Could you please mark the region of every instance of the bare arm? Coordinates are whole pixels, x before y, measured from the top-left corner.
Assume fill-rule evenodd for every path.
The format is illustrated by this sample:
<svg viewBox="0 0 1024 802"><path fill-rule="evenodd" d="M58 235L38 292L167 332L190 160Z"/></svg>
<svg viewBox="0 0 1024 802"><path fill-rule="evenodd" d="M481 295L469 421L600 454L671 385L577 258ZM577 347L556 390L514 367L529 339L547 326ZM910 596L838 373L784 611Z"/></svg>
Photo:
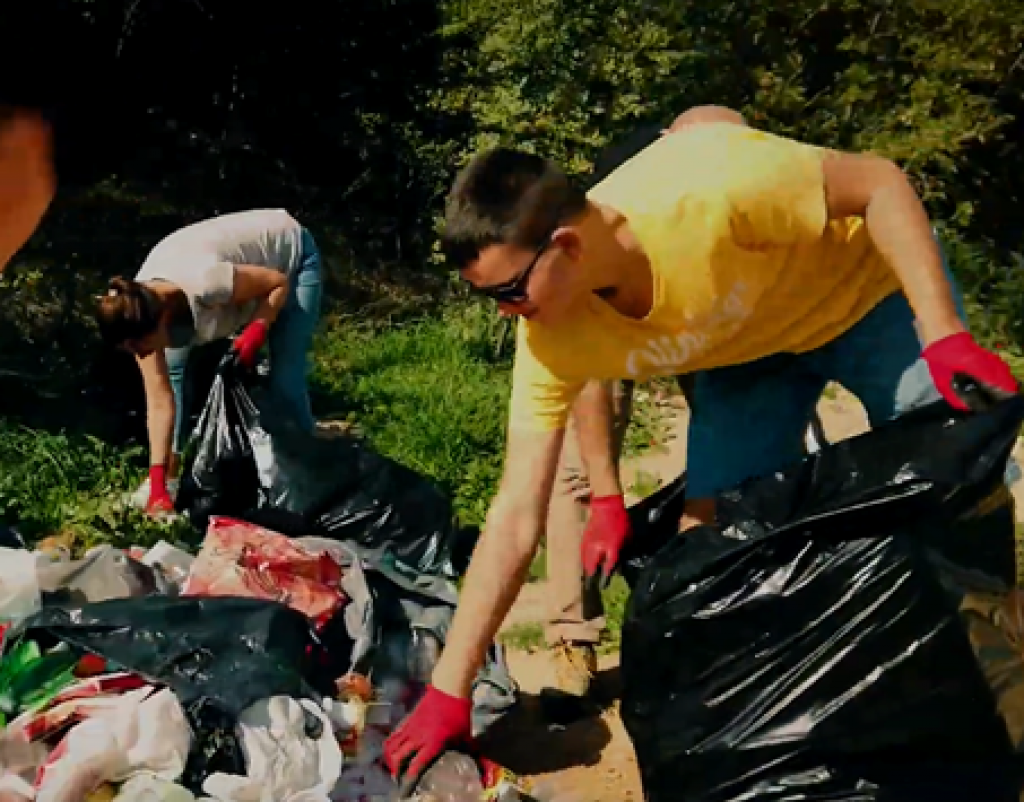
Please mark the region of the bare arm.
<svg viewBox="0 0 1024 802"><path fill-rule="evenodd" d="M614 410L610 383L595 380L588 383L577 399L572 413L581 457L586 468L592 495L598 497L623 495L615 451L614 436Z"/></svg>
<svg viewBox="0 0 1024 802"><path fill-rule="evenodd" d="M173 431L175 420L175 406L166 359L163 350L159 349L148 356L138 360L143 379L147 406L147 424L150 452L150 465L159 465L168 466L171 453Z"/></svg>
<svg viewBox="0 0 1024 802"><path fill-rule="evenodd" d="M433 673L432 682L437 689L452 696L466 698L470 697L472 683L496 634L524 583L529 566L542 536L557 464L564 436L564 430L536 433L510 433L504 471L499 491L492 503L482 535L473 555L460 596L459 604L440 659Z"/></svg>
<svg viewBox="0 0 1024 802"><path fill-rule="evenodd" d="M939 339L966 330L956 311L952 289L943 269L941 253L925 208L905 173L894 162L868 154L831 153L824 161L825 190L829 219L863 217L875 246L899 278L912 308L921 325L921 333L926 345Z"/></svg>
<svg viewBox="0 0 1024 802"><path fill-rule="evenodd" d="M232 298L232 303L241 304L258 299L260 302L254 315L254 320L263 320L268 324L272 324L282 309L287 300L289 288L287 277L278 271L256 265L235 265L234 287Z"/></svg>
<svg viewBox="0 0 1024 802"><path fill-rule="evenodd" d="M896 274L920 324L922 338L926 344L966 330L956 311L952 289L943 269L941 253L923 205L904 172L891 161L874 155L829 152L823 162L823 187L827 218L833 221L857 216L864 219L875 246ZM712 499L692 499L687 501L681 529L714 521L715 505Z"/></svg>
<svg viewBox="0 0 1024 802"><path fill-rule="evenodd" d="M30 112L0 107L0 273L30 237L39 224L54 195L56 183L52 162L52 145L49 125L39 116Z"/></svg>

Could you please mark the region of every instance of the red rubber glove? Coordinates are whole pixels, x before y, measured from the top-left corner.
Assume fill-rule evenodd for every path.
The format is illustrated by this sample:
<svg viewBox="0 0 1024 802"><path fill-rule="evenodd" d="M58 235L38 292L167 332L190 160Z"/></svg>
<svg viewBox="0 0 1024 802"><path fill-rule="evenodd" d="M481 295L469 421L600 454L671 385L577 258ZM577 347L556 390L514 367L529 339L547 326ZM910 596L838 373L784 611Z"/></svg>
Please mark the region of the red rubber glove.
<svg viewBox="0 0 1024 802"><path fill-rule="evenodd" d="M961 332L935 341L923 350L922 355L928 366L935 385L945 400L957 410L981 412L992 404L1015 395L1018 391L1018 384L1006 363L998 356L981 347L968 332Z"/></svg>
<svg viewBox="0 0 1024 802"><path fill-rule="evenodd" d="M631 534L631 526L622 495L591 498L590 506L590 516L582 541L582 565L587 578L593 578L600 569L605 579L609 578L618 561L620 552L625 541Z"/></svg>
<svg viewBox="0 0 1024 802"><path fill-rule="evenodd" d="M451 748L472 747L471 700L453 697L429 685L422 699L410 714L385 742L383 754L385 764L395 778L401 780L403 798L409 794L428 767L443 753Z"/></svg>
<svg viewBox="0 0 1024 802"><path fill-rule="evenodd" d="M264 320L258 319L251 322L235 339L232 346L237 355L238 362L242 367L250 369L254 366L258 352L265 343L269 329L269 324Z"/></svg>
<svg viewBox="0 0 1024 802"><path fill-rule="evenodd" d="M174 512L174 505L167 488L166 477L166 467L162 465L155 465L150 468L149 475L150 491L145 513L152 515Z"/></svg>

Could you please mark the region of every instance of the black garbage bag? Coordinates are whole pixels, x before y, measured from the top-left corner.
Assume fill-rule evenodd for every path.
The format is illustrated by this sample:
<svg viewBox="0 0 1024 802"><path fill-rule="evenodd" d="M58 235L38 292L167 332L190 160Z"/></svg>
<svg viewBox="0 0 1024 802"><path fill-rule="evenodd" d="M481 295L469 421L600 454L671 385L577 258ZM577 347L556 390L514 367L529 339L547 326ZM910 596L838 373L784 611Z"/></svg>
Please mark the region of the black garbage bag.
<svg viewBox="0 0 1024 802"><path fill-rule="evenodd" d="M242 518L290 536L318 536L351 542L378 554L382 561L396 561L414 572L458 576L467 562L477 532L457 527L449 500L430 480L375 452L364 443L350 437L323 438L299 429L264 389L247 387L245 376L226 359L222 362L187 453L177 506L202 531L213 514Z"/></svg>
<svg viewBox="0 0 1024 802"><path fill-rule="evenodd" d="M237 734L237 715L255 702L273 695L319 698L308 682L307 653L315 643L307 617L285 605L260 599L232 597L178 597L150 596L86 604L78 608L47 607L23 622L6 642L26 637L46 645L60 641L81 652L98 654L111 665L172 689L181 703L194 737L181 783L198 795L208 774L220 771L232 774L246 774L246 762Z"/></svg>
<svg viewBox="0 0 1024 802"><path fill-rule="evenodd" d="M720 498L718 524L676 536L677 512L661 514L649 506L640 514L627 569L633 588L622 633L623 720L635 746L648 802L786 802L798 800L885 802L1017 801L1023 784L1019 748L1024 741L1024 603L1017 589L1013 503L1002 479L1024 415L1024 399L1014 398L983 415L959 416L940 403L862 436L823 449L789 471L752 481ZM681 482L661 495L666 508L680 504Z"/></svg>
<svg viewBox="0 0 1024 802"><path fill-rule="evenodd" d="M151 596L86 604L76 608L47 607L25 620L9 638L27 637L44 644L62 641L81 651L99 655L115 666L171 688L185 708L201 702L234 717L259 699L275 695L316 695L303 678L307 651L314 642L308 619L301 613L277 602L241 597L177 597Z"/></svg>
<svg viewBox="0 0 1024 802"><path fill-rule="evenodd" d="M651 495L631 506L627 511L634 536L627 540L621 551L617 569L631 587L635 586L638 576L660 550L678 535L678 525L684 509L686 485L686 471Z"/></svg>
<svg viewBox="0 0 1024 802"><path fill-rule="evenodd" d="M303 538L295 542L312 554L328 553L343 569L341 588L349 602L318 634L324 648L319 658L316 679L321 683L331 682L349 671L371 678L381 696L410 707L425 690L444 646L458 600L454 583L441 577L426 575L413 576L396 570L394 566L376 564L352 545L322 538ZM502 718L516 703L518 691L506 661L504 647L494 642L472 684L472 720L474 735L480 735Z"/></svg>

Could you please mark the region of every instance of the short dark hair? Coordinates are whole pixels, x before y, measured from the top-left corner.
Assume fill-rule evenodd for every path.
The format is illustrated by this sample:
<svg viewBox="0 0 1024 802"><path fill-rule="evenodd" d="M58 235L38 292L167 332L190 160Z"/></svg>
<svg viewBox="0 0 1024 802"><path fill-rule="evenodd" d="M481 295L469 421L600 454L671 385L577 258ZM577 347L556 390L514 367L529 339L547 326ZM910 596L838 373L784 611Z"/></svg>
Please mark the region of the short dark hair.
<svg viewBox="0 0 1024 802"><path fill-rule="evenodd" d="M462 270L478 258L482 250L493 245L512 245L538 249L560 224L583 212L587 205L586 193L570 179L562 169L552 161L533 154L506 147L500 147L478 153L457 175L447 201L444 229L441 238L441 249L448 263L457 269Z"/></svg>

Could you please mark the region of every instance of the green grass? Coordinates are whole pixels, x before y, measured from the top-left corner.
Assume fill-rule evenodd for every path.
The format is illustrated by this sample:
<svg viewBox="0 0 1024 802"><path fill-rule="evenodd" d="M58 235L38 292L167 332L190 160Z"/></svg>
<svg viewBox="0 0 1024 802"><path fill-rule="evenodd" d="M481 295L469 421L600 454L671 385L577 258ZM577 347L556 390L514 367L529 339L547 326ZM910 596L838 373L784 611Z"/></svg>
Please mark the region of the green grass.
<svg viewBox="0 0 1024 802"><path fill-rule="evenodd" d="M465 523L481 524L500 475L506 425L510 362L494 358L487 310L476 305L450 308L443 316L413 321L399 327L376 325L327 327L317 346L315 406L356 423L371 443L383 453L436 480L453 497L456 511Z"/></svg>
<svg viewBox="0 0 1024 802"><path fill-rule="evenodd" d="M600 653L611 653L619 650L621 643L621 629L630 593L629 587L623 578L616 575L602 594L607 626L599 647Z"/></svg>
<svg viewBox="0 0 1024 802"><path fill-rule="evenodd" d="M31 541L51 536L59 537L77 552L100 543L109 543L118 547L137 545L149 546L161 539L179 541L187 536L188 528L184 523L168 525L156 523L122 503L123 495L138 486L143 474L131 461L139 452L116 449L94 438L49 434L0 422L0 520L16 525L23 535Z"/></svg>
<svg viewBox="0 0 1024 802"><path fill-rule="evenodd" d="M519 651L534 652L543 650L546 644L543 625L538 622L521 622L511 626L499 635L498 641L510 649Z"/></svg>
<svg viewBox="0 0 1024 802"><path fill-rule="evenodd" d="M511 368L510 359L495 357L493 312L488 306L455 305L440 316L414 320L397 327L381 324L327 326L317 345L314 380L317 411L356 424L371 443L383 453L438 481L453 496L457 513L467 523L481 524L497 485L503 457ZM627 437L627 452L640 453L658 442L664 431L656 406L649 401L636 404Z"/></svg>
<svg viewBox="0 0 1024 802"><path fill-rule="evenodd" d="M630 493L640 499L646 498L661 489L663 482L661 477L648 471L639 470L634 477L632 484L627 490Z"/></svg>

